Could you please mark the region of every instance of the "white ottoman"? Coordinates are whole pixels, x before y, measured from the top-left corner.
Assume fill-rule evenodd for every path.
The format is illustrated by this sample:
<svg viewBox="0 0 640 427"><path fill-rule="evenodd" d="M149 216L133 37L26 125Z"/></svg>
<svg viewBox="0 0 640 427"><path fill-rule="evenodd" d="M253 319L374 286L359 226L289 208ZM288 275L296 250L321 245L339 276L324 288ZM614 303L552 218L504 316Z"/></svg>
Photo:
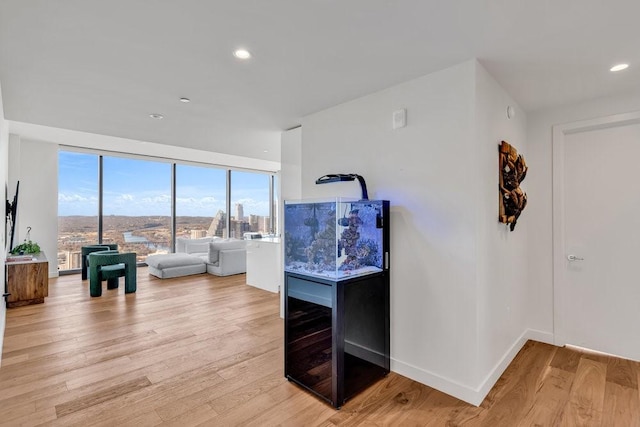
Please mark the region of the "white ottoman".
<svg viewBox="0 0 640 427"><path fill-rule="evenodd" d="M147 257L146 262L149 268L149 274L153 275L159 278L171 278L203 273L206 272L206 264L204 260L198 257L183 253L171 253L167 254L151 255Z"/></svg>

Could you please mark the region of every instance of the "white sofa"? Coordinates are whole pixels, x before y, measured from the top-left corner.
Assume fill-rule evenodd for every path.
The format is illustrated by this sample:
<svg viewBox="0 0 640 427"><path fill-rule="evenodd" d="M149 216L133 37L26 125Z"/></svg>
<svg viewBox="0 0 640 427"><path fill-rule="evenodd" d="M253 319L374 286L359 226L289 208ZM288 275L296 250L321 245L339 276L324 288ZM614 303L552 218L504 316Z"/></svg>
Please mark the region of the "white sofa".
<svg viewBox="0 0 640 427"><path fill-rule="evenodd" d="M208 273L219 276L227 276L246 272L246 241L233 239L226 240L222 239L216 239L209 243L208 248L206 266Z"/></svg>
<svg viewBox="0 0 640 427"><path fill-rule="evenodd" d="M206 272L218 276L226 276L246 272L246 241L242 240L206 237L196 239L176 238L176 252L171 254L153 255L147 257L147 263L149 267L149 273L160 278L177 277L192 274L198 274Z"/></svg>

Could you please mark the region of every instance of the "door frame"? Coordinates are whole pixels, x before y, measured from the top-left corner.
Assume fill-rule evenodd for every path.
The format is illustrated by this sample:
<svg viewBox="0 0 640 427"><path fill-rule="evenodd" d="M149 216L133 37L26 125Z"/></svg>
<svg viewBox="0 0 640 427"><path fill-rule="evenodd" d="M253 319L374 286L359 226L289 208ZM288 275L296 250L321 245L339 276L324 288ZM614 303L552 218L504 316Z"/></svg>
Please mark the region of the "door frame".
<svg viewBox="0 0 640 427"><path fill-rule="evenodd" d="M566 318L562 309L568 296L568 289L565 279L566 267L565 228L564 217L565 213L564 198L564 160L565 136L578 133L607 128L636 124L640 123L640 111L613 115L592 119L567 123L553 126L552 132L552 225L553 247L552 255L553 271L553 317L554 345L563 346L567 344L566 323Z"/></svg>

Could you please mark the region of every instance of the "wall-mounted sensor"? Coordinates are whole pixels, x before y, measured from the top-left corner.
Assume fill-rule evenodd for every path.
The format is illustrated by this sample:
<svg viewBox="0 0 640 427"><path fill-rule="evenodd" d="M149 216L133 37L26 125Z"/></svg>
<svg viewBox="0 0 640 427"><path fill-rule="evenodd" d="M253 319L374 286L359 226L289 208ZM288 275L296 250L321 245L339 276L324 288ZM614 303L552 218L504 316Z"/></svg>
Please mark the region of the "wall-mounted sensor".
<svg viewBox="0 0 640 427"><path fill-rule="evenodd" d="M507 108L506 112L507 118L511 119L511 118L515 117L516 112L515 111L514 107L513 107L509 105Z"/></svg>
<svg viewBox="0 0 640 427"><path fill-rule="evenodd" d="M393 129L398 129L406 126L406 109L399 109L401 110L394 111L393 114Z"/></svg>

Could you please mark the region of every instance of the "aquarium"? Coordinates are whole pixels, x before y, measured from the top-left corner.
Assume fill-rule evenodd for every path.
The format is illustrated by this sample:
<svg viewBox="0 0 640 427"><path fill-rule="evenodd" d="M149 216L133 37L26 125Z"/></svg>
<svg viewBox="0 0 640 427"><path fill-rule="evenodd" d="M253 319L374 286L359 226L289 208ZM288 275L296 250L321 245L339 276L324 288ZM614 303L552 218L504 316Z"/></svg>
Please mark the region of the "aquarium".
<svg viewBox="0 0 640 427"><path fill-rule="evenodd" d="M380 200L355 200L338 198L327 201L285 201L284 212L284 229L285 271L338 280L345 278L375 273L388 269L388 218L389 202Z"/></svg>

